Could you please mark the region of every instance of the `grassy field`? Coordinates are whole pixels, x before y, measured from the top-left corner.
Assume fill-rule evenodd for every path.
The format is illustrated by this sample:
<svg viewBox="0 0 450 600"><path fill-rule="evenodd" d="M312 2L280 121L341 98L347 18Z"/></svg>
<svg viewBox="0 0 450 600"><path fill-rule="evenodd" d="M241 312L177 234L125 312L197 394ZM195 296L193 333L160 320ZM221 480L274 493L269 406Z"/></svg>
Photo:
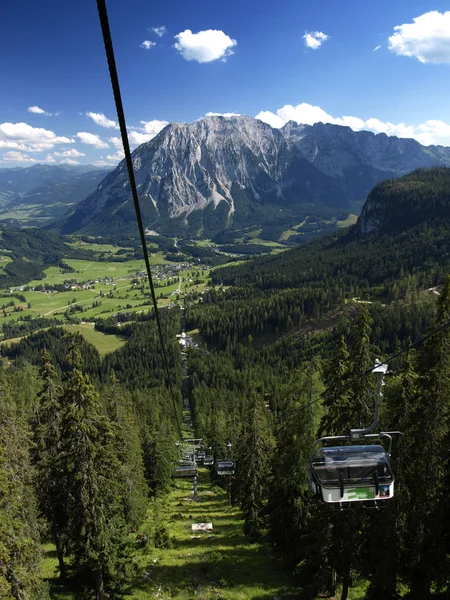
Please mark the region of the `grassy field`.
<svg viewBox="0 0 450 600"><path fill-rule="evenodd" d="M45 270L46 277L42 280L34 280L14 291L24 297L24 301L11 295L9 291L0 292L0 325L13 321L29 318L46 317L69 322L66 315L84 322L89 322L96 318L106 318L119 312L132 312L141 313L151 310L149 289L146 277L139 279L137 283L133 283L134 275L145 270L144 261L134 259L123 262L112 261L107 262L67 259L67 263L74 271L68 273L58 267L51 267ZM203 292L208 285L209 269L186 266L185 270L177 271L176 264L164 260L162 253L152 255L153 276L156 286L156 294L159 305L164 306L181 298L184 293ZM95 345L101 354L111 351L120 346L123 341L106 340L87 323L79 325L87 340ZM40 291L32 288L45 285L61 285L68 281L72 282L66 291ZM80 285L90 282L90 287L86 290ZM5 256L5 263L9 258Z"/></svg>
<svg viewBox="0 0 450 600"><path fill-rule="evenodd" d="M99 331L95 330L94 325L89 323L85 323L80 325L66 325L65 327L68 331L82 334L85 339L96 347L101 356L114 351L125 345L126 339L120 336L111 334L106 334Z"/></svg>
<svg viewBox="0 0 450 600"><path fill-rule="evenodd" d="M71 332L82 334L85 339L96 347L100 355L103 356L120 348L126 343L126 339L120 336L112 334L106 334L96 330L93 323L84 323L79 325L64 325L64 328ZM21 341L22 337L18 337L0 341L0 346L5 345L11 345Z"/></svg>

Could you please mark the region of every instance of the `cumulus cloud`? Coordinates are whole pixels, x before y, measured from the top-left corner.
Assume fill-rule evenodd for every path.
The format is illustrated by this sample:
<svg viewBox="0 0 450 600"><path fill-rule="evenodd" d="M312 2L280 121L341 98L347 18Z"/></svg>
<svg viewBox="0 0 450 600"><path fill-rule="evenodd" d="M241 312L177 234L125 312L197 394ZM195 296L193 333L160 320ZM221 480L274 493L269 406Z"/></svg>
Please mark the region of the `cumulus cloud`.
<svg viewBox="0 0 450 600"><path fill-rule="evenodd" d="M102 127L119 129L119 128L118 124L114 121L109 119L102 113L87 112L86 115L87 116L93 120L96 124Z"/></svg>
<svg viewBox="0 0 450 600"><path fill-rule="evenodd" d="M160 37L162 37L166 32L167 31L166 26L163 25L163 26L152 28L152 31L157 35Z"/></svg>
<svg viewBox="0 0 450 600"><path fill-rule="evenodd" d="M200 63L205 63L214 61L220 59L225 62L227 57L233 54L233 48L237 45L237 41L231 38L221 30L207 30L194 33L188 29L175 36L176 42L174 47L186 61L196 61Z"/></svg>
<svg viewBox="0 0 450 600"><path fill-rule="evenodd" d="M77 132L76 137L83 143L94 146L97 148L109 148L109 145L102 140L98 135L87 132Z"/></svg>
<svg viewBox="0 0 450 600"><path fill-rule="evenodd" d="M229 112L227 113L209 112L204 116L208 117L215 116L222 116L227 118L236 116L240 116L240 113Z"/></svg>
<svg viewBox="0 0 450 600"><path fill-rule="evenodd" d="M32 162L34 163L39 162L35 159L30 157L29 156L16 151L9 151L3 155L3 159L4 161L13 162Z"/></svg>
<svg viewBox="0 0 450 600"><path fill-rule="evenodd" d="M54 114L49 112L48 112L38 106L34 105L35 106L29 106L27 110L31 113L44 115L47 116L51 116Z"/></svg>
<svg viewBox="0 0 450 600"><path fill-rule="evenodd" d="M305 32L305 35L303 37L305 45L309 48L315 50L321 47L322 43L330 37L324 33L320 31L316 31L314 32Z"/></svg>
<svg viewBox="0 0 450 600"><path fill-rule="evenodd" d="M148 50L155 46L156 46L156 42L153 42L149 40L144 40L140 45L141 48Z"/></svg>
<svg viewBox="0 0 450 600"><path fill-rule="evenodd" d="M123 150L118 150L112 155L107 155L107 159L111 161L119 161L123 159L124 158L124 154Z"/></svg>
<svg viewBox="0 0 450 600"><path fill-rule="evenodd" d="M12 123L6 122L0 124L0 148L5 148L29 152L38 152L52 149L56 144L62 144L75 143L74 139L63 136L58 136L52 131L41 128L35 128L23 122L17 123Z"/></svg>
<svg viewBox="0 0 450 600"><path fill-rule="evenodd" d="M401 138L413 138L425 145L437 144L450 146L450 125L440 120L428 120L418 125L408 125L404 123L395 124L388 121L384 122L376 118L372 117L366 120L353 116L334 117L318 106L311 105L307 103L302 103L296 106L287 105L279 109L275 113L270 111L262 111L255 117L267 123L273 127L280 128L290 120L300 124L312 125L319 122L347 126L356 131L367 130L376 133L385 133L390 136L394 135Z"/></svg>
<svg viewBox="0 0 450 600"><path fill-rule="evenodd" d="M54 158L51 154L48 154L45 159L40 159L39 158L40 162L54 163L56 162Z"/></svg>
<svg viewBox="0 0 450 600"><path fill-rule="evenodd" d="M388 39L388 47L394 54L416 58L423 63L450 63L450 10L442 13L435 10L423 14L419 17L413 18L413 23L402 24L394 27L394 34Z"/></svg>
<svg viewBox="0 0 450 600"><path fill-rule="evenodd" d="M154 138L161 130L169 124L167 121L159 120L153 120L149 121L140 121L142 126L138 129L133 130L128 133L129 142L133 145L139 145L143 143L147 142Z"/></svg>
<svg viewBox="0 0 450 600"><path fill-rule="evenodd" d="M80 164L79 161L74 160L69 158L65 158L64 160L60 161L60 164L76 165Z"/></svg>
<svg viewBox="0 0 450 600"><path fill-rule="evenodd" d="M122 142L121 138L117 137L110 137L112 138L108 138L108 142L112 143L115 147L119 149L122 148Z"/></svg>
<svg viewBox="0 0 450 600"><path fill-rule="evenodd" d="M85 156L85 154L78 151L79 150L73 149L69 149L71 150L66 150L62 152L54 152L53 154L54 156L65 157L73 157L71 158Z"/></svg>

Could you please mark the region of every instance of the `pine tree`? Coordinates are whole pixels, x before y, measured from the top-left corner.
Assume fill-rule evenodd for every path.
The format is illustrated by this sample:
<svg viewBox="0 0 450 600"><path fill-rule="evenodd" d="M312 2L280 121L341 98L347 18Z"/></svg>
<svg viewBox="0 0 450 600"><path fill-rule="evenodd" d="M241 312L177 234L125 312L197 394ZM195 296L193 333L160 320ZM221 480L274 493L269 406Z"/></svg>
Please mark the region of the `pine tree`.
<svg viewBox="0 0 450 600"><path fill-rule="evenodd" d="M0 373L0 597L10 600L43 600L49 597L40 576L40 550L39 529L34 492L32 485L33 477L29 454L30 436L27 426L19 416L11 398L11 393L2 367Z"/></svg>
<svg viewBox="0 0 450 600"><path fill-rule="evenodd" d="M145 478L142 445L140 439L138 426L129 401L120 386L113 370L111 370L109 388L106 393L107 408L114 432L114 444L120 467L118 477L121 482L124 495L123 500L126 522L132 529L137 529L145 515L148 504L148 488Z"/></svg>
<svg viewBox="0 0 450 600"><path fill-rule="evenodd" d="M130 557L127 541L127 525L124 518L123 493L121 482L117 477L121 467L114 446L114 430L108 418L99 413L99 397L88 377L81 372L79 350L75 346L71 351L71 369L65 378L62 400L63 409L61 435L62 442L60 464L66 476L68 521L67 530L67 548L73 558L73 567L77 581L88 595L94 590L96 600L104 600L107 593L118 593L123 590L129 576Z"/></svg>
<svg viewBox="0 0 450 600"><path fill-rule="evenodd" d="M249 401L241 442L239 449L237 466L238 472L238 495L244 515L244 533L252 537L258 537L263 533L265 526L265 512L268 490L270 482L270 455L272 448L272 441L268 427L266 411L262 399L255 394Z"/></svg>
<svg viewBox="0 0 450 600"><path fill-rule="evenodd" d="M309 454L315 443L319 412L318 405L311 402L318 399L322 389L319 371L311 372L297 372L286 385L281 387L280 394L287 417L279 423L276 433L276 446L273 458L273 482L270 492L269 510L271 538L291 569L295 569L298 573L305 597L315 597L324 590L330 591L330 573L324 561L323 546L323 528L328 526L328 516L324 525L321 518L325 512L310 491L306 465L308 461Z"/></svg>
<svg viewBox="0 0 450 600"><path fill-rule="evenodd" d="M393 380L388 380L389 384L385 389L386 400L383 404L382 418L386 425L385 429L404 432L404 435L394 438L391 464L395 477L395 495L384 511L367 516L367 546L365 550L365 560L371 583L366 595L367 600L393 600L397 598L397 581L402 572L405 551L404 542L404 532L411 514L411 494L405 478L410 464L408 434L412 424L411 419L418 395L418 376L415 370L416 356L412 351L407 357L401 374Z"/></svg>
<svg viewBox="0 0 450 600"><path fill-rule="evenodd" d="M446 560L446 549L444 525L444 517L448 502L448 492L447 483L450 464L448 455L450 404L450 334L448 329L443 329L426 341L419 356L420 392L411 417L411 425L404 442L408 444L408 455L409 461L405 474L411 500L409 505L408 520L405 532L405 557L408 566L406 575L410 585L410 598L425 600L431 596L431 588ZM450 277L446 282L438 301L438 308L435 326L439 326L450 319Z"/></svg>
<svg viewBox="0 0 450 600"><path fill-rule="evenodd" d="M340 434L347 433L350 429L365 427L370 424L373 411L374 395L374 380L368 376L361 376L375 361L375 348L370 344L371 330L371 318L368 308L363 304L356 322L351 330L348 354L343 338L331 363L333 370L329 370L326 378L327 386L326 394L330 389L330 399L325 400L328 405L328 413L323 417L320 430ZM352 579L352 571L360 564L365 516L360 508L355 506L350 513L330 515L330 526L324 549L328 564L336 574L336 580L342 583L341 600L347 599Z"/></svg>
<svg viewBox="0 0 450 600"><path fill-rule="evenodd" d="M347 432L349 428L348 420L346 416L351 410L351 398L347 385L349 376L350 368L349 354L344 336L342 335L340 339L338 350L329 362L325 372L325 377L326 393L323 404L326 411L322 419L319 435L339 435Z"/></svg>
<svg viewBox="0 0 450 600"><path fill-rule="evenodd" d="M61 419L62 415L61 398L61 389L57 381L57 374L48 351L44 349L42 366L40 371L43 387L38 395L40 403L34 421L34 434L35 448L34 453L36 468L36 486L40 509L41 513L45 516L50 525L52 535L56 548L61 579L65 581L67 574L64 560L65 552L65 530L67 525L66 482L61 468L59 459L61 450Z"/></svg>

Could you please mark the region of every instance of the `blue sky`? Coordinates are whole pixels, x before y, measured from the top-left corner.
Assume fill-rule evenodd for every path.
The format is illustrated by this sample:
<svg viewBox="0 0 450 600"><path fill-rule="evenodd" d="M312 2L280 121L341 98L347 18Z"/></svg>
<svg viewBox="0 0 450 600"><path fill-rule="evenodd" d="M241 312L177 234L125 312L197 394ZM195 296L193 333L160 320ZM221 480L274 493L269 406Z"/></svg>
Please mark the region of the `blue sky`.
<svg viewBox="0 0 450 600"><path fill-rule="evenodd" d="M228 0L222 3L202 0L158 2L109 0L107 4L128 126L135 127L129 133L133 147L152 137L168 121L192 122L210 112L246 114L259 117L276 127L290 119L310 123L321 120L417 139L423 143L450 144L450 11L448 2L407 0L386 1L286 0ZM116 119L95 0L33 2L24 0L3 5L0 41L0 167L29 166L37 162L115 164L120 157Z"/></svg>

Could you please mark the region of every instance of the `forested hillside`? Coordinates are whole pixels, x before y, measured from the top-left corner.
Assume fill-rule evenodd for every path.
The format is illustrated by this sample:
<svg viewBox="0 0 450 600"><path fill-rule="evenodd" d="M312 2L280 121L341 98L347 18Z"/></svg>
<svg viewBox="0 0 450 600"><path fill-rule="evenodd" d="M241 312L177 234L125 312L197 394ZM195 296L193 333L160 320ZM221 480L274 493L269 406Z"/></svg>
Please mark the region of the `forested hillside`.
<svg viewBox="0 0 450 600"><path fill-rule="evenodd" d="M377 185L368 200L383 207L383 217L370 232L356 227L282 254L215 269L210 292L186 295L183 306L160 309L163 336L167 349L169 375L165 370L161 345L153 313L122 324L119 316L96 321L96 330L123 335L127 343L103 358L83 339L57 327L32 333L17 344L1 346L0 412L0 595L15 600L58 598L151 598L187 600L193 597L240 599L240 578L247 578L246 599L273 600L255 580L255 543L283 572L283 600L329 598L377 600L445 600L450 590L449 500L450 376L449 179L447 170L419 171L396 182ZM395 495L382 510L332 510L310 492L306 464L318 436L347 433L349 429L370 424L376 377L365 373L376 361L395 353L392 377L386 379L379 429L402 431L393 444L392 465L395 475ZM172 532L176 522L185 533L196 507L178 494L177 506L163 514L175 484L170 476L176 461L183 402L190 407L195 434L216 460L231 452L237 468L233 477L223 478L202 470L202 495L198 507L211 500L220 485L243 517L243 532L251 545L235 565L236 539L230 535L230 512L215 513L213 537L182 539ZM189 564L185 586L170 586L178 575L163 553L170 547ZM184 329L197 341L184 350L175 337ZM196 545L211 548L207 559L194 559ZM41 575L41 556L53 566ZM400 214L410 216L400 228ZM234 569L222 571L229 560ZM434 327L434 335L420 341Z"/></svg>

